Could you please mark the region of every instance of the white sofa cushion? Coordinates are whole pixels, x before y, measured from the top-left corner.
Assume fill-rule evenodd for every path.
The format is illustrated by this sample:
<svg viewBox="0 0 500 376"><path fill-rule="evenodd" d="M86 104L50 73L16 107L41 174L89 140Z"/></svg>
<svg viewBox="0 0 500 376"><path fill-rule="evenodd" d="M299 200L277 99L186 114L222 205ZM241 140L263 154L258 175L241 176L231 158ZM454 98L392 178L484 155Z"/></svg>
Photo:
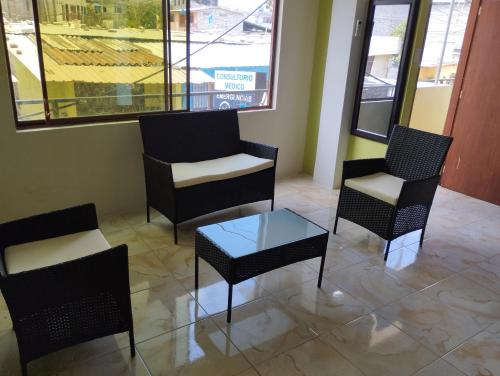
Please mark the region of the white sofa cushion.
<svg viewBox="0 0 500 376"><path fill-rule="evenodd" d="M5 261L8 275L25 271L32 270L57 264L76 259L100 252L111 248L99 229L96 229L48 239L26 243L5 248Z"/></svg>
<svg viewBox="0 0 500 376"><path fill-rule="evenodd" d="M382 172L364 176L345 180L345 186L353 189L378 199L395 206L400 195L403 184L405 180Z"/></svg>
<svg viewBox="0 0 500 376"><path fill-rule="evenodd" d="M260 158L242 153L238 154L216 159L190 163L176 163L172 164L172 170L175 188L182 188L209 182L218 181L238 177L263 170L270 168L274 166L274 160Z"/></svg>

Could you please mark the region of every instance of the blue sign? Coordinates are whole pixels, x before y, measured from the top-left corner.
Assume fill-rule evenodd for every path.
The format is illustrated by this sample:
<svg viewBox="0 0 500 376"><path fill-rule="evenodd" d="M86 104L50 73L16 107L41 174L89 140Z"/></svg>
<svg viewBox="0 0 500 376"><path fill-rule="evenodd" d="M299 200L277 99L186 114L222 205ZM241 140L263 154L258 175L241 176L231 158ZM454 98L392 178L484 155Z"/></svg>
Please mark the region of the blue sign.
<svg viewBox="0 0 500 376"><path fill-rule="evenodd" d="M214 100L214 108L217 108L221 110L230 109L244 108L253 106L258 105L256 95L255 93L221 93L215 95Z"/></svg>

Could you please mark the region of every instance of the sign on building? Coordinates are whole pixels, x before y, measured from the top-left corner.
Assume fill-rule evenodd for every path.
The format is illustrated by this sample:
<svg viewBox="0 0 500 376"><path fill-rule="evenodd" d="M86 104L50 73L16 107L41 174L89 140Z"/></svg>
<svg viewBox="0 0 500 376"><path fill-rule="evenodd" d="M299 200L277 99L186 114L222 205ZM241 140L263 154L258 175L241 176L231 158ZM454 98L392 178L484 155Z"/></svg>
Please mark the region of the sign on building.
<svg viewBox="0 0 500 376"><path fill-rule="evenodd" d="M256 72L236 71L223 71L215 70L215 90L224 91L251 91L255 90L256 86Z"/></svg>

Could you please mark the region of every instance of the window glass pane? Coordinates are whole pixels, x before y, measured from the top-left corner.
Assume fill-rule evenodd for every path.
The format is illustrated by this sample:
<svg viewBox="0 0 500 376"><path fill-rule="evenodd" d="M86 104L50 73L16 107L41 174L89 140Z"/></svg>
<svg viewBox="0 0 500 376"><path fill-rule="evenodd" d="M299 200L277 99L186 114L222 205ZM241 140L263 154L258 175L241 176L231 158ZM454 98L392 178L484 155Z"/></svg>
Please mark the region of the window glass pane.
<svg viewBox="0 0 500 376"><path fill-rule="evenodd" d="M11 77L15 100L18 120L23 121L36 120L45 119L44 111L42 90L40 78L40 71L38 61L38 52L36 44L33 10L30 1L8 0L1 0L1 9L2 9L8 58L10 66Z"/></svg>
<svg viewBox="0 0 500 376"><path fill-rule="evenodd" d="M403 49L404 41L406 36L410 5L406 4L402 5L376 5L373 19L373 26L363 84L357 128L376 135L387 136L392 116L395 100L396 89Z"/></svg>
<svg viewBox="0 0 500 376"><path fill-rule="evenodd" d="M82 117L158 111L166 109L164 89L165 81L163 50L163 21L161 0L111 1L87 1L83 0L61 1L37 0L39 17L45 75L51 119Z"/></svg>
<svg viewBox="0 0 500 376"><path fill-rule="evenodd" d="M19 122L33 120L50 124L51 120L66 119L89 121L102 116L127 115L132 119L137 114L160 111L179 110L197 111L268 106L271 101L274 20L277 0L155 0L0 0L4 22L6 42Z"/></svg>
<svg viewBox="0 0 500 376"><path fill-rule="evenodd" d="M190 45L191 111L268 106L270 102L269 93L271 84L273 27L275 6L275 0L200 0L191 2L191 24Z"/></svg>
<svg viewBox="0 0 500 376"><path fill-rule="evenodd" d="M187 58L187 33L186 0L170 0L170 7L171 11L170 15L171 39L172 39L171 46L172 84L172 91L173 95L172 100L173 106L173 110L187 110L187 79L186 74Z"/></svg>
<svg viewBox="0 0 500 376"><path fill-rule="evenodd" d="M458 0L436 1L434 0L432 5L419 76L419 87L434 85L449 85L453 84L456 74L472 0Z"/></svg>
<svg viewBox="0 0 500 376"><path fill-rule="evenodd" d="M407 27L407 23L410 7L409 5L378 5L375 9L373 30L370 45L368 60L365 72L365 78L362 99L393 98L395 93L395 88L399 70L404 39Z"/></svg>

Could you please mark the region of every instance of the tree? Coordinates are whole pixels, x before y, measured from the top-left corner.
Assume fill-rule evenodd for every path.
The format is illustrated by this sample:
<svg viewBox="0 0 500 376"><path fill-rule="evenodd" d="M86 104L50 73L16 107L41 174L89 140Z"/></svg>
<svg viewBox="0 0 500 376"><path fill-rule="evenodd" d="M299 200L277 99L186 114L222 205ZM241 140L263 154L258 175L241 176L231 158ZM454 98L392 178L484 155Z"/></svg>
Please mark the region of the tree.
<svg viewBox="0 0 500 376"><path fill-rule="evenodd" d="M129 4L127 8L127 13L128 27L135 28L143 27L149 29L154 29L162 27L161 6L157 1L150 1L152 0L136 4Z"/></svg>

